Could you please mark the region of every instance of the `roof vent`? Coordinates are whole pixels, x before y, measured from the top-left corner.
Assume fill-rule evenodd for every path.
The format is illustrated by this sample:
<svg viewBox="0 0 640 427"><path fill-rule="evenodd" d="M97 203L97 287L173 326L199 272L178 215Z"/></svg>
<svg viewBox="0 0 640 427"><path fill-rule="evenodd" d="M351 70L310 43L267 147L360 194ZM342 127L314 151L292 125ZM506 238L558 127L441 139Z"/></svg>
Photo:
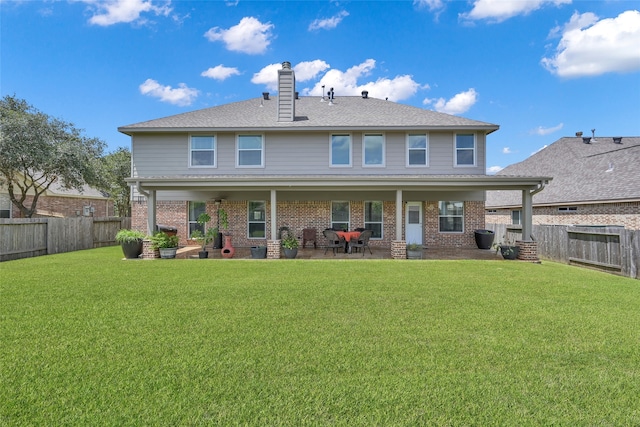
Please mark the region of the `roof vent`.
<svg viewBox="0 0 640 427"><path fill-rule="evenodd" d="M295 99L299 99L299 93L297 90L294 95L295 97Z"/></svg>
<svg viewBox="0 0 640 427"><path fill-rule="evenodd" d="M368 91L364 90L366 91L362 91L361 94L363 99L367 99L368 97Z"/></svg>
<svg viewBox="0 0 640 427"><path fill-rule="evenodd" d="M291 69L291 63L288 61L286 61L282 63L282 69L289 70Z"/></svg>
<svg viewBox="0 0 640 427"><path fill-rule="evenodd" d="M263 92L262 95L263 95L263 99L265 100L269 100L269 94L270 96L269 92Z"/></svg>
<svg viewBox="0 0 640 427"><path fill-rule="evenodd" d="M583 133L582 131L578 131L580 132L576 132L575 135L577 137L582 137Z"/></svg>
<svg viewBox="0 0 640 427"><path fill-rule="evenodd" d="M588 144L590 144L591 138L592 137L582 137L583 143Z"/></svg>
<svg viewBox="0 0 640 427"><path fill-rule="evenodd" d="M591 129L592 133L592 142L597 142L595 135L595 130L597 129Z"/></svg>
<svg viewBox="0 0 640 427"><path fill-rule="evenodd" d="M622 144L622 137L613 137L613 142L616 144Z"/></svg>

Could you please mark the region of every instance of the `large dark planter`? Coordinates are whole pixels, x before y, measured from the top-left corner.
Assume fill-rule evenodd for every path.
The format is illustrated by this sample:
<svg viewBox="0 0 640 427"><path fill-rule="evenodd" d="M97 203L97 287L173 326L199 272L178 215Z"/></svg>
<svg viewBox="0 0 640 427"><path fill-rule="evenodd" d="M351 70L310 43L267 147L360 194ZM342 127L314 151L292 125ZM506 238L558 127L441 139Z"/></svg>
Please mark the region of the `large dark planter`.
<svg viewBox="0 0 640 427"><path fill-rule="evenodd" d="M199 251L198 253L199 259L207 259L208 257L208 251Z"/></svg>
<svg viewBox="0 0 640 427"><path fill-rule="evenodd" d="M289 259L293 259L297 256L298 248L294 248L290 249L288 248L284 248L284 253L285 257Z"/></svg>
<svg viewBox="0 0 640 427"><path fill-rule="evenodd" d="M267 254L267 247L265 246L254 246L252 247L251 248L251 257L254 259L262 259L266 258Z"/></svg>
<svg viewBox="0 0 640 427"><path fill-rule="evenodd" d="M143 244L142 239L138 241L130 242L123 242L121 245L123 253L126 259L137 259L142 254L143 248Z"/></svg>
<svg viewBox="0 0 640 427"><path fill-rule="evenodd" d="M502 255L504 259L513 260L517 259L519 252L520 246L502 245L500 247L501 255Z"/></svg>
<svg viewBox="0 0 640 427"><path fill-rule="evenodd" d="M479 249L490 249L493 243L495 235L494 231L490 230L475 230L474 235L476 244Z"/></svg>

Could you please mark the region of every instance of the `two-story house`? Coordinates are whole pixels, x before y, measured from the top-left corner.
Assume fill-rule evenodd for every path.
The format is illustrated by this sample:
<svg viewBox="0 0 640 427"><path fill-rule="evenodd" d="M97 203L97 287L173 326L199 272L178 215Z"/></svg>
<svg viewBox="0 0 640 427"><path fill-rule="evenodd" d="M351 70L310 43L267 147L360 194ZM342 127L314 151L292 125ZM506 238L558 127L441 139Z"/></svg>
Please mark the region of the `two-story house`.
<svg viewBox="0 0 640 427"><path fill-rule="evenodd" d="M389 247L394 257L403 257L407 241L430 246L474 246L473 229L483 228L485 191L491 189L521 190L526 207L533 192L539 191L550 178L526 176L487 176L485 157L487 135L497 130L497 125L422 109L368 96L343 96L330 90L321 97L298 97L295 88L295 75L286 61L278 72L278 97L264 92L261 97L121 127L119 131L132 137L132 176L128 181L134 189L133 226L150 232L160 223L176 227L182 243L186 243L199 212L208 211L216 224L219 207L227 211L234 247L268 245L270 258L279 258L278 229L286 226L299 236L303 228L315 228L319 234L326 228L365 228L374 230L371 246Z"/></svg>

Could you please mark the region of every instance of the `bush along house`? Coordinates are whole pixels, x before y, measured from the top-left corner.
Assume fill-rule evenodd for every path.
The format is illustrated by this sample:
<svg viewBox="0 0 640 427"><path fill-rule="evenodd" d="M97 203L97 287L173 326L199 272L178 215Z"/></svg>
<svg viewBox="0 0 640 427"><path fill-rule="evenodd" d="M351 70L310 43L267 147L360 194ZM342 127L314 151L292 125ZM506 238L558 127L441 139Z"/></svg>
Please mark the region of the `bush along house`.
<svg viewBox="0 0 640 427"><path fill-rule="evenodd" d="M284 226L299 237L306 228L317 229L319 244L323 245L322 232L325 228L348 229L364 228L373 230L370 246L389 250L393 258L405 258L407 242L430 247L474 247L474 230L485 226L485 190L520 190L523 202L523 235L530 236L532 194L541 190L551 178L530 176L487 176L485 160L487 135L499 129L497 125L422 109L372 97L364 90L360 96L341 96L331 90L318 97L299 97L295 89L295 75L290 63L284 62L278 73L278 96L265 93L256 98L121 127L119 131L130 136L132 143L132 176L127 180L133 188L133 227L151 232L159 224L176 228L182 245L186 244L191 232L198 228L197 218L203 211L211 216L211 227L219 224L218 211L225 210L234 247L268 246L268 258L280 258L280 231ZM524 236L524 243L536 244Z"/></svg>

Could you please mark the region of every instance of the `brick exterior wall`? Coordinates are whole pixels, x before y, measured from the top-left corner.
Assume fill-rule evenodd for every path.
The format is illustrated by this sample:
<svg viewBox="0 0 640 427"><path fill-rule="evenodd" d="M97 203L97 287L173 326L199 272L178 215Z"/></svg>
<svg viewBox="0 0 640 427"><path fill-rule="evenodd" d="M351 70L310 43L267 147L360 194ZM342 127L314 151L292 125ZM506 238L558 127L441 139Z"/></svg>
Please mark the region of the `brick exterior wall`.
<svg viewBox="0 0 640 427"><path fill-rule="evenodd" d="M113 201L106 199L98 199L75 197L47 196L41 196L38 199L36 209L42 213L32 215L33 218L52 217L52 216L61 217L70 217L83 216L83 211L85 206L92 206L94 209L93 217L100 217L114 216L114 206ZM22 218L20 210L12 203L12 218ZM33 197L28 195L23 205L28 206L32 203Z"/></svg>
<svg viewBox="0 0 640 427"><path fill-rule="evenodd" d="M465 202L464 233L439 233L438 202L423 202L424 230L423 242L428 247L475 247L474 230L485 227L484 212L484 202ZM307 228L316 228L318 236L318 244L323 245L322 231L330 226L331 214L331 201L288 201L278 203L277 209L278 219L277 229L287 226L302 242L302 229ZM232 241L233 247L267 246L267 239L247 239L247 215L248 201L225 201L220 206L228 213L229 233L233 236ZM177 228L181 246L198 243L186 239L188 231L188 203L184 201L158 201L156 208L156 223ZM395 238L395 202L383 202L383 239L371 240L370 246L391 248ZM132 207L132 228L146 232L147 222L147 202L133 202ZM364 226L364 201L351 201L350 206L350 223L352 229ZM207 202L206 209L212 219L210 224L217 225L217 210L215 204ZM268 238L272 223L267 219L266 229ZM270 202L266 201L267 218L270 212Z"/></svg>
<svg viewBox="0 0 640 427"><path fill-rule="evenodd" d="M618 225L630 230L640 230L640 202L628 202L626 203L608 203L585 205L572 205L578 208L574 211L559 211L557 206L551 207L533 207L533 225ZM512 223L511 214L512 209L498 209L496 213L487 213L487 222L491 223L508 225Z"/></svg>

